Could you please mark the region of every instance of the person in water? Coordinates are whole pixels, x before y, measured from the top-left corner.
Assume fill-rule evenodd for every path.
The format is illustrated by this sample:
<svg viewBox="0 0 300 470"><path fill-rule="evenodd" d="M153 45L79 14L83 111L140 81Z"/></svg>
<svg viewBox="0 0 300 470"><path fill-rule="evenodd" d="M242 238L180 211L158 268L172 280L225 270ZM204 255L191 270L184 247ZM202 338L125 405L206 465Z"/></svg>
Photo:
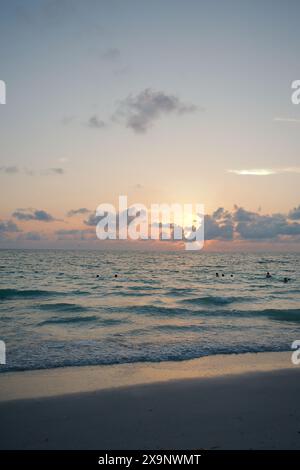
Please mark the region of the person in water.
<svg viewBox="0 0 300 470"><path fill-rule="evenodd" d="M219 277L219 273L217 271L216 276L217 277Z"/></svg>
<svg viewBox="0 0 300 470"><path fill-rule="evenodd" d="M290 280L290 278L285 277L283 280L284 283L288 283Z"/></svg>
<svg viewBox="0 0 300 470"><path fill-rule="evenodd" d="M268 273L267 271L266 278L271 278L272 277L269 271Z"/></svg>

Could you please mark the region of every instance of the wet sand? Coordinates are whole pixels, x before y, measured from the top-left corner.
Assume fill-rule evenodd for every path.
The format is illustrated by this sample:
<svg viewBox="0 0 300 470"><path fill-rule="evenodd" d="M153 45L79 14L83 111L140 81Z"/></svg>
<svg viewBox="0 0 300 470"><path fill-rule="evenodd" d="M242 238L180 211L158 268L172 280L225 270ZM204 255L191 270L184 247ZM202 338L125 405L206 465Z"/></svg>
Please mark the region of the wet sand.
<svg viewBox="0 0 300 470"><path fill-rule="evenodd" d="M71 368L45 371L6 373L0 375L0 449L239 449L300 449L300 367L291 365L290 352L217 356L176 363L144 364Z"/></svg>

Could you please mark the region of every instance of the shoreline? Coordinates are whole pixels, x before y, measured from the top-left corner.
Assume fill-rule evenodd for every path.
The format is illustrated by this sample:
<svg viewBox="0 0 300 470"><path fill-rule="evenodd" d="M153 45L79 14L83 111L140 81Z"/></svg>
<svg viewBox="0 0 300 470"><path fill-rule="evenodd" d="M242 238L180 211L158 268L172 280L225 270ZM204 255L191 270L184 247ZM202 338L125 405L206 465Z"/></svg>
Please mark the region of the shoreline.
<svg viewBox="0 0 300 470"><path fill-rule="evenodd" d="M297 370L297 366L293 365L291 361L291 351L283 352L244 353L208 356L184 361L169 361L153 363L148 362L128 363L112 365L81 366L23 371L8 371L0 374L0 403L10 401L52 397L82 393L93 392L118 388L185 380L213 378L261 372L269 372L283 370Z"/></svg>
<svg viewBox="0 0 300 470"><path fill-rule="evenodd" d="M215 367L208 369L212 364L211 357L194 360L183 364L180 370L172 370L172 364L156 367L141 365L128 377L129 368L122 366L123 374L115 384L117 371L108 366L105 373L99 375L101 367L72 371L60 370L58 375L53 370L41 375L40 371L29 374L10 373L7 383L20 388L12 400L0 401L0 449L12 450L19 449L58 449L128 450L263 449L300 449L300 368L291 364L290 353L259 353L232 357L218 356ZM0 388L2 396L4 381L1 377ZM203 365L199 371L199 360ZM52 384L52 389L45 389Z"/></svg>

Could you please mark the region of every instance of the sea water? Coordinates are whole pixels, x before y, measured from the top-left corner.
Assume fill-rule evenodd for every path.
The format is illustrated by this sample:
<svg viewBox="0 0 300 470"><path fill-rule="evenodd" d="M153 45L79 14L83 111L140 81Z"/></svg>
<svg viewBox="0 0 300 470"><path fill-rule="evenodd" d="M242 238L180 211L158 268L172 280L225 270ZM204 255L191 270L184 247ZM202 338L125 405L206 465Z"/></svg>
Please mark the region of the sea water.
<svg viewBox="0 0 300 470"><path fill-rule="evenodd" d="M146 361L179 361L208 355L268 351L290 350L292 342L300 338L300 254L248 253L162 252L118 251L0 250L0 339L6 344L6 365L0 365L0 371L38 369L68 366L127 363ZM271 272L272 279L265 278L267 270ZM284 276L291 279L287 284L283 283Z"/></svg>

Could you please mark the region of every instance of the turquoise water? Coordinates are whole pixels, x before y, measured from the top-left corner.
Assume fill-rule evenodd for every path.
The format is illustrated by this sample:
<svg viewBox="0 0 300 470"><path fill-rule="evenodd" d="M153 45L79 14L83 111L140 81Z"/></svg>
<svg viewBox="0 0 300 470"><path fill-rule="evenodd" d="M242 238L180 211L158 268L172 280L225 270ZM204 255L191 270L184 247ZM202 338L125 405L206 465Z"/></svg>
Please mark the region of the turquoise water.
<svg viewBox="0 0 300 470"><path fill-rule="evenodd" d="M220 353L231 353L290 350L292 341L300 338L300 256L295 254L210 254L202 252L126 252L1 250L0 256L0 339L6 342L8 364L0 366L0 371L35 369L68 366L125 363L144 361L182 360ZM272 279L265 279L266 270L272 273ZM284 276L291 277L289 284L282 282ZM224 273L224 277L216 278L215 272Z"/></svg>

